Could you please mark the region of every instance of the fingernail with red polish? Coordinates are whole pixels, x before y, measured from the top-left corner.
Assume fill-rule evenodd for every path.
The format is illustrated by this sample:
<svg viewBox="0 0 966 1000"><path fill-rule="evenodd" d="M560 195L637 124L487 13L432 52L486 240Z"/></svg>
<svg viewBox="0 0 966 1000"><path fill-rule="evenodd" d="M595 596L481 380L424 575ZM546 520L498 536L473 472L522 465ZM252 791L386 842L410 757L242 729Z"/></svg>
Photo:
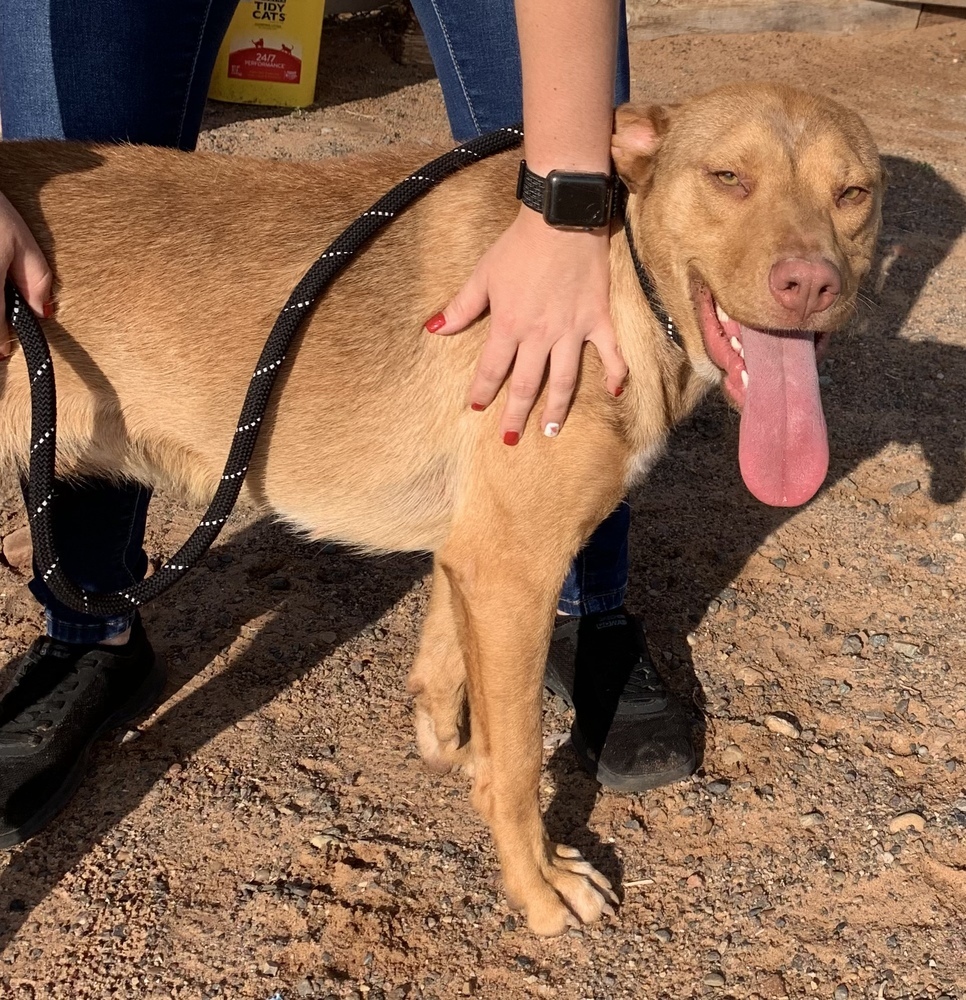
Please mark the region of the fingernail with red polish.
<svg viewBox="0 0 966 1000"><path fill-rule="evenodd" d="M520 438L519 432L513 431L508 431L504 433L503 440L504 444L510 446L514 446L519 442Z"/></svg>
<svg viewBox="0 0 966 1000"><path fill-rule="evenodd" d="M483 404L474 402L471 405L471 409L475 411L480 412L484 411L487 407Z"/></svg>
<svg viewBox="0 0 966 1000"><path fill-rule="evenodd" d="M425 328L429 333L434 333L441 329L445 325L446 321L445 317L443 313L437 313L428 320L425 324Z"/></svg>
<svg viewBox="0 0 966 1000"><path fill-rule="evenodd" d="M43 318L48 319L52 317L54 313L55 308L53 302L46 302L43 307Z"/></svg>

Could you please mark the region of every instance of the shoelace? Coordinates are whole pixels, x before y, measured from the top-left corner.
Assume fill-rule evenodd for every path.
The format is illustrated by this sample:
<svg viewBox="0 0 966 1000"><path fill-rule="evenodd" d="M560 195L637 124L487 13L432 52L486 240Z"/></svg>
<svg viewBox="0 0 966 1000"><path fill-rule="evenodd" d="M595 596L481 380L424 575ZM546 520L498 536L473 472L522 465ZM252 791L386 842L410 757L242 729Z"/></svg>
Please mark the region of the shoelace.
<svg viewBox="0 0 966 1000"><path fill-rule="evenodd" d="M624 698L636 701L652 700L666 695L666 688L649 657L644 654L633 666L624 687Z"/></svg>
<svg viewBox="0 0 966 1000"><path fill-rule="evenodd" d="M55 673L43 679L28 667L0 704L0 734L5 742L36 742L37 738L61 719L81 684L79 663L75 662L61 674ZM24 696L21 687L26 684L36 685L41 691L46 688L48 692L37 697L26 696L26 705L12 717L8 717L10 700ZM51 652L42 646L39 656L49 656Z"/></svg>

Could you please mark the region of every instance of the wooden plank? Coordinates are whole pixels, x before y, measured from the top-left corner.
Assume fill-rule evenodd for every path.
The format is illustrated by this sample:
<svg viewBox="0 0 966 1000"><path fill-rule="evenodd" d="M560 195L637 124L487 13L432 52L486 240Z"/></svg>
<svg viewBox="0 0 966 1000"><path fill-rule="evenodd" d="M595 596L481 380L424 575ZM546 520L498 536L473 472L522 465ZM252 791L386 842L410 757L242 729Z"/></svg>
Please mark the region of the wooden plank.
<svg viewBox="0 0 966 1000"><path fill-rule="evenodd" d="M966 6L961 7L949 5L925 4L923 6L918 27L926 27L935 24L966 20Z"/></svg>
<svg viewBox="0 0 966 1000"><path fill-rule="evenodd" d="M890 0L723 0L627 0L629 37L639 40L678 34L711 33L750 33L764 31L801 31L839 33L916 28L920 13L920 3L897 3Z"/></svg>
<svg viewBox="0 0 966 1000"><path fill-rule="evenodd" d="M919 0L877 0L877 2L888 2L911 6L921 7L925 11L934 8L957 8L966 9L966 0L935 0L929 3L920 3Z"/></svg>

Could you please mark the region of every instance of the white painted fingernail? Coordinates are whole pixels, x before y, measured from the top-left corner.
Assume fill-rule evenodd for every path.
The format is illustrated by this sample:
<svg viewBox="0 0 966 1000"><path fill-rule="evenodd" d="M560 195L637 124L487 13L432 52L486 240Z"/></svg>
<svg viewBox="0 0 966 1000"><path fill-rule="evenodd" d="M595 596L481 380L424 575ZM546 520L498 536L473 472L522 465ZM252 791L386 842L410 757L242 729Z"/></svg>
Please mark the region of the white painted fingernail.
<svg viewBox="0 0 966 1000"><path fill-rule="evenodd" d="M560 428L560 423L550 422L545 425L544 430L544 435L549 438L555 437L559 434Z"/></svg>

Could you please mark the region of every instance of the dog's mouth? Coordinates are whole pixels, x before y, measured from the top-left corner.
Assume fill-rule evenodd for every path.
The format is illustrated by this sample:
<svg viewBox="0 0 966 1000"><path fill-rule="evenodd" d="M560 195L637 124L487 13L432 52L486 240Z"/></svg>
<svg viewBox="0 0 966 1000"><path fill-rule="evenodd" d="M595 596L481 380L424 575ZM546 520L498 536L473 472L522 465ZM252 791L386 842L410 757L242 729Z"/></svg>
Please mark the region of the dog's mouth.
<svg viewBox="0 0 966 1000"><path fill-rule="evenodd" d="M739 467L746 486L757 499L772 506L796 506L812 498L822 484L828 471L828 441L819 388L817 362L825 352L829 334L800 330L758 329L732 320L716 302L710 290L702 284L695 285L694 297L706 350L712 362L723 372L723 389L741 411L739 439Z"/></svg>

